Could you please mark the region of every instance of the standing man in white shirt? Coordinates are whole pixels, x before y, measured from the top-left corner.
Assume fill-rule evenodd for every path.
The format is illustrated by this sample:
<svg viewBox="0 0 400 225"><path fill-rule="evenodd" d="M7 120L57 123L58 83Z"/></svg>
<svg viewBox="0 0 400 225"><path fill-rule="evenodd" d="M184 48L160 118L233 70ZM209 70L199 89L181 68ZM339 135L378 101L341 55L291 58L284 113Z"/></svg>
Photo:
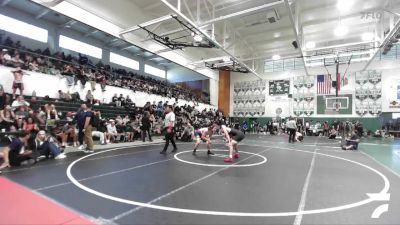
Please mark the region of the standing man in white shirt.
<svg viewBox="0 0 400 225"><path fill-rule="evenodd" d="M291 117L290 117L288 121L286 123L286 127L288 131L289 135L289 143L294 143L295 141L295 137L297 128L295 119Z"/></svg>
<svg viewBox="0 0 400 225"><path fill-rule="evenodd" d="M170 140L174 148L172 152L173 153L177 152L177 148L174 139L174 131L175 119L175 115L174 113L171 105L167 105L165 108L165 111L166 115L164 121L164 127L163 129L165 133L165 138L166 142L164 148L160 153L161 154L166 154L167 149L169 145Z"/></svg>

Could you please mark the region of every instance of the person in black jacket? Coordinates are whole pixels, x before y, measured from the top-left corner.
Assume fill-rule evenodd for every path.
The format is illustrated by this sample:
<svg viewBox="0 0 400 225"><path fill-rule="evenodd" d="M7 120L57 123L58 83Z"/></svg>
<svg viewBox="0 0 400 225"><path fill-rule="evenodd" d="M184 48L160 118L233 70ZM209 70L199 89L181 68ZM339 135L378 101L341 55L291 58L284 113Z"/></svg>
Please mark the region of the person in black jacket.
<svg viewBox="0 0 400 225"><path fill-rule="evenodd" d="M146 132L147 132L149 137L149 141L152 142L151 134L150 133L151 123L149 117L150 117L150 113L147 111L145 111L141 121L142 125L142 129L141 127L142 133L142 141L145 142L145 140Z"/></svg>
<svg viewBox="0 0 400 225"><path fill-rule="evenodd" d="M65 154L61 152L61 150L55 143L50 141L51 137L46 137L46 133L44 130L40 130L42 131L39 131L35 138L30 140L28 144L30 150L34 152L36 156L44 156L47 158L51 155L56 159L61 159L66 158Z"/></svg>

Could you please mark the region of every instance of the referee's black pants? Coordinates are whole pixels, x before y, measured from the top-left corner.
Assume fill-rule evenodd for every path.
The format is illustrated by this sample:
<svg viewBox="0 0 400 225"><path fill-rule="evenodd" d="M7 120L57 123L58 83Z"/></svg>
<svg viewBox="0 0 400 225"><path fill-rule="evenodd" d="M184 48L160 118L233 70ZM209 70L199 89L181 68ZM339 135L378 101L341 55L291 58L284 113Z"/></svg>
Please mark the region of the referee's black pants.
<svg viewBox="0 0 400 225"><path fill-rule="evenodd" d="M289 143L294 143L295 141L295 139L296 129L288 128L289 134Z"/></svg>
<svg viewBox="0 0 400 225"><path fill-rule="evenodd" d="M178 150L177 149L174 139L174 133L173 128L171 132L172 133L169 133L165 131L165 138L166 142L164 147L163 152L166 152L167 148L168 150L169 142L171 142L174 148L174 151Z"/></svg>

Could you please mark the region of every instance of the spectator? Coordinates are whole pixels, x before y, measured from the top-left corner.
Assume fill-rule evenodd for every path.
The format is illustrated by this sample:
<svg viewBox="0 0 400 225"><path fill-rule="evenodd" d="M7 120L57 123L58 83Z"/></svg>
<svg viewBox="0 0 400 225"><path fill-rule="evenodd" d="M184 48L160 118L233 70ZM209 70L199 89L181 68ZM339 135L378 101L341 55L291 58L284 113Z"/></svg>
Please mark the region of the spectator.
<svg viewBox="0 0 400 225"><path fill-rule="evenodd" d="M118 98L117 94L114 94L113 98L112 96L112 101L116 107L120 107L121 105L121 103L118 99Z"/></svg>
<svg viewBox="0 0 400 225"><path fill-rule="evenodd" d="M145 111L141 121L142 125L141 127L142 135L142 141L145 142L145 140L146 132L147 132L149 139L150 142L152 142L152 140L150 131L151 125L150 118L150 113L147 111Z"/></svg>
<svg viewBox="0 0 400 225"><path fill-rule="evenodd" d="M85 153L91 153L94 151L93 146L92 130L92 126L94 114L91 110L91 106L87 106L87 110L85 114L85 120L83 129L84 135L84 139L87 147L86 148Z"/></svg>
<svg viewBox="0 0 400 225"><path fill-rule="evenodd" d="M21 60L20 57L19 53L16 53L12 59L11 58L12 66L15 68L21 68L23 66L24 62L24 61Z"/></svg>
<svg viewBox="0 0 400 225"><path fill-rule="evenodd" d="M33 158L32 151L28 150L25 150L25 145L27 145L28 140L31 134L27 131L22 131L24 132L20 133L18 138L14 139L11 143L7 148L6 151L8 151L9 163L12 166L20 166L22 162Z"/></svg>
<svg viewBox="0 0 400 225"><path fill-rule="evenodd" d="M335 139L337 135L337 132L335 128L333 126L329 132L329 139Z"/></svg>
<svg viewBox="0 0 400 225"><path fill-rule="evenodd" d="M29 113L26 106L22 106L18 107L18 110L16 110L15 115L17 120L23 120L27 118L28 116L29 118Z"/></svg>
<svg viewBox="0 0 400 225"><path fill-rule="evenodd" d="M21 97L23 94L24 86L22 77L23 79L24 72L19 68L21 67L17 67L16 70L10 72L12 72L14 76L13 86L12 84L13 95L13 99L15 99L15 94L17 89L19 89Z"/></svg>
<svg viewBox="0 0 400 225"><path fill-rule="evenodd" d="M73 122L69 122L65 124L64 125L59 135L57 135L61 138L62 144L62 146L66 147L67 145L68 138L71 138L73 142L73 146L76 147L77 145L77 141L78 137L75 131L75 124L71 123Z"/></svg>
<svg viewBox="0 0 400 225"><path fill-rule="evenodd" d="M39 131L34 139L30 141L28 145L30 149L34 151L38 156L44 156L47 158L51 155L56 159L63 159L67 157L55 143L48 140L49 137L46 137L46 133L44 130L40 130L42 131Z"/></svg>
<svg viewBox="0 0 400 225"><path fill-rule="evenodd" d="M9 158L9 148L5 147L7 148L3 148L1 152L0 150L0 158L4 159L3 160L3 162L0 166L0 172L1 174L1 170L6 169L4 168L10 167Z"/></svg>
<svg viewBox="0 0 400 225"><path fill-rule="evenodd" d="M84 150L85 146L83 145L84 133L83 131L85 123L86 113L87 108L86 104L82 104L79 110L78 111L75 115L74 121L76 121L76 123L78 131L78 140L80 145L78 149L80 150Z"/></svg>
<svg viewBox="0 0 400 225"><path fill-rule="evenodd" d="M358 145L360 141L359 137L354 130L351 134L350 138L346 138L346 144L342 146L342 149L345 150L356 150L358 149Z"/></svg>
<svg viewBox="0 0 400 225"><path fill-rule="evenodd" d="M54 104L52 102L48 102L50 103L45 104L45 108L47 117L47 120L52 120L56 119L54 120L59 120L58 114Z"/></svg>
<svg viewBox="0 0 400 225"><path fill-rule="evenodd" d="M186 142L190 142L194 140L194 128L190 123L186 123L185 127L182 133L181 140L182 141Z"/></svg>
<svg viewBox="0 0 400 225"><path fill-rule="evenodd" d="M8 105L6 105L5 109L1 110L0 113L0 121L1 129L4 129L9 130L11 126L15 123L15 119L16 119L14 112L12 111L10 106Z"/></svg>
<svg viewBox="0 0 400 225"><path fill-rule="evenodd" d="M98 112L94 112L94 114L92 118L92 129L93 127L92 136L94 137L98 137L100 140L100 144L103 145L107 144L105 136L106 127L104 130L103 124L101 121L101 115L100 111L96 111Z"/></svg>
<svg viewBox="0 0 400 225"><path fill-rule="evenodd" d="M126 101L124 97L123 98L123 94L120 94L120 98L119 96L118 101L120 102L120 106L124 106L122 107L126 106Z"/></svg>
<svg viewBox="0 0 400 225"><path fill-rule="evenodd" d="M120 136L117 131L115 124L115 121L113 120L109 120L109 124L107 126L107 132L106 136L107 138L107 142L112 142L112 143L117 141L118 139L119 141Z"/></svg>
<svg viewBox="0 0 400 225"><path fill-rule="evenodd" d="M4 93L4 90L2 86L1 85L0 96L0 110L3 110L6 104L6 93Z"/></svg>
<svg viewBox="0 0 400 225"><path fill-rule="evenodd" d="M23 96L18 96L16 100L13 101L12 105L11 105L14 110L19 107L22 106L30 106L30 104L26 101L25 100Z"/></svg>
<svg viewBox="0 0 400 225"><path fill-rule="evenodd" d="M94 103L94 97L91 91L89 90L88 89L86 96L86 100L88 105L93 105Z"/></svg>
<svg viewBox="0 0 400 225"><path fill-rule="evenodd" d="M9 54L7 49L3 49L2 51L1 58L0 58L3 65L8 66L12 66L12 61L11 61L12 59L10 55Z"/></svg>
<svg viewBox="0 0 400 225"><path fill-rule="evenodd" d="M41 103L37 102L37 97L33 96L34 97L31 97L30 103L29 103L31 111L33 112L31 113L38 113L40 109L40 104Z"/></svg>

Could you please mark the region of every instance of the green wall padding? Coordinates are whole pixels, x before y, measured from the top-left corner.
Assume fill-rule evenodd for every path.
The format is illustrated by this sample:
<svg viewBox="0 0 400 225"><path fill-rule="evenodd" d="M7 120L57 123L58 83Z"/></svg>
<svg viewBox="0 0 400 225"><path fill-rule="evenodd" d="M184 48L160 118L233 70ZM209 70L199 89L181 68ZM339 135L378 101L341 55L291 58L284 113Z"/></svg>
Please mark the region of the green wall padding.
<svg viewBox="0 0 400 225"><path fill-rule="evenodd" d="M327 120L329 124L330 123L336 120L337 121L356 121L356 120L360 121L363 125L364 129L373 131L373 132L379 129L381 129L382 125L381 122L381 118L378 117L374 118L357 118L353 117L347 118L338 118L328 117L330 118L325 117L321 118L322 117L308 117L303 120L308 121L313 120L314 124L317 121L323 122ZM249 117L237 117L241 123L245 120L249 123L256 119L260 122L262 126L266 123L272 120L272 117L259 117L255 118ZM232 117L230 118L236 119L236 117Z"/></svg>

